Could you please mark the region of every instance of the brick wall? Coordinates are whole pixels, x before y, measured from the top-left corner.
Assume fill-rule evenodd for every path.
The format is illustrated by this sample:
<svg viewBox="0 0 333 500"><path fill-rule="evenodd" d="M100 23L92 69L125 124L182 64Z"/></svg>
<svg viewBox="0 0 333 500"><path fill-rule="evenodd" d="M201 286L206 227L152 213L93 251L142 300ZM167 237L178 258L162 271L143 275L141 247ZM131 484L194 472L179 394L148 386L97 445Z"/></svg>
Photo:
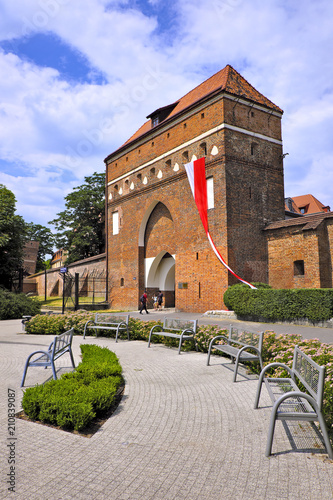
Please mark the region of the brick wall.
<svg viewBox="0 0 333 500"><path fill-rule="evenodd" d="M38 273L29 277L24 280L26 287L34 287L35 293L40 296L45 296L45 284L46 282L47 296L62 296L63 290L63 280L59 273L59 268L47 270L45 279L45 272ZM72 276L79 272L80 277L86 276L88 274L93 274L98 275L105 274L106 268L106 254L101 254L69 265L68 269Z"/></svg>
<svg viewBox="0 0 333 500"><path fill-rule="evenodd" d="M319 267L319 256L318 237L315 231L303 231L298 228L288 228L270 232L268 236L269 270L269 284L274 288L319 288L321 285ZM294 267L294 262L304 261L304 275L298 274Z"/></svg>

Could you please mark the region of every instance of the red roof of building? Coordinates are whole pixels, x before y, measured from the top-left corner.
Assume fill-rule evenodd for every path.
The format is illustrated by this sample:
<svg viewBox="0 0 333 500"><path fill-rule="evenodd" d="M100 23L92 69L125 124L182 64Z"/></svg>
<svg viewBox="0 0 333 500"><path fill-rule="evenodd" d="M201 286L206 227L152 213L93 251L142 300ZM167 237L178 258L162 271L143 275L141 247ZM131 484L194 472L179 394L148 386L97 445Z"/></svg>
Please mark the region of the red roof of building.
<svg viewBox="0 0 333 500"><path fill-rule="evenodd" d="M221 70L192 90L180 99L175 102L175 106L171 112L167 117L167 119L171 118L200 101L214 92L224 92L238 97L242 97L255 103L264 106L280 113L284 113L281 109L259 92L249 83L231 66L227 65L224 69ZM140 127L124 144L128 144L152 129L152 124L150 119ZM149 117L156 112L152 112ZM167 108L165 107L159 109Z"/></svg>
<svg viewBox="0 0 333 500"><path fill-rule="evenodd" d="M317 199L311 194L306 195L298 196L292 198L294 203L297 208L299 213L304 214L309 214L321 212L330 212L330 206L325 206Z"/></svg>

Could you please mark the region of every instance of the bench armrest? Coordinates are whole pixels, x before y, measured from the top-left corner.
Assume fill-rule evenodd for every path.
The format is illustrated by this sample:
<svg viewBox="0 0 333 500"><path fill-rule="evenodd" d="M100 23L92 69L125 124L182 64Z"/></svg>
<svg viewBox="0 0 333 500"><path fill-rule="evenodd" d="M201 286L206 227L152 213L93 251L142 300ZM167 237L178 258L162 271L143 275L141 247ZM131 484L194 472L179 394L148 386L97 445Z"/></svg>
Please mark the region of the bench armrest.
<svg viewBox="0 0 333 500"><path fill-rule="evenodd" d="M289 373L290 377L294 380L294 374L291 368L285 364L283 363L275 362L267 365L262 369L259 377L257 389L254 406L254 409L257 409L258 407L261 391L262 383L264 379L265 373L271 368L280 367L284 369Z"/></svg>
<svg viewBox="0 0 333 500"><path fill-rule="evenodd" d="M158 332L162 332L163 330L163 326L159 325L154 325L151 329L149 334L148 343L148 348L150 347L151 337L153 333L154 335L154 332L158 328L159 329Z"/></svg>
<svg viewBox="0 0 333 500"><path fill-rule="evenodd" d="M218 335L216 336L210 341L210 345L214 345L212 344L216 342L214 341L218 339L222 339L227 343L229 343L229 338L224 335Z"/></svg>
<svg viewBox="0 0 333 500"><path fill-rule="evenodd" d="M83 339L85 338L86 330L89 323L91 323L95 324L95 321L93 320L88 320L85 325L84 330Z"/></svg>
<svg viewBox="0 0 333 500"><path fill-rule="evenodd" d="M27 361L29 361L33 355L34 356L36 354L41 354L46 355L51 361L51 355L50 351L38 350L36 351L35 351L28 356Z"/></svg>
<svg viewBox="0 0 333 500"><path fill-rule="evenodd" d="M181 336L182 335L186 334L195 335L195 333L193 329L189 328L186 329L181 332Z"/></svg>
<svg viewBox="0 0 333 500"><path fill-rule="evenodd" d="M208 367L209 365L209 363L211 352L213 345L217 339L223 339L228 345L229 341L228 343L229 338L224 335L217 335L210 341L208 350L207 365Z"/></svg>
<svg viewBox="0 0 333 500"><path fill-rule="evenodd" d="M160 325L155 325L151 328L150 333L151 335L155 330L156 329L158 328L159 330L157 331L163 331L163 327Z"/></svg>
<svg viewBox="0 0 333 500"><path fill-rule="evenodd" d="M277 413L279 407L286 399L298 397L298 398L307 400L311 405L313 407L314 411L317 415L320 411L320 410L317 403L314 398L310 395L301 391L290 391L281 395L275 402L273 406L272 412Z"/></svg>

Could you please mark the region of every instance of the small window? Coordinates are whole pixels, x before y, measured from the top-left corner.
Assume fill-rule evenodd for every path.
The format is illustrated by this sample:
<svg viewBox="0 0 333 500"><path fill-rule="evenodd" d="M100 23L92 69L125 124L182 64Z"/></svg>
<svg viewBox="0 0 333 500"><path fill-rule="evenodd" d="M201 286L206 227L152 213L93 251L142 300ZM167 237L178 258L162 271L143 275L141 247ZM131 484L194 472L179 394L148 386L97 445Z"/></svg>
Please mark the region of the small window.
<svg viewBox="0 0 333 500"><path fill-rule="evenodd" d="M255 112L251 111L251 117L254 117L254 113Z"/></svg>
<svg viewBox="0 0 333 500"><path fill-rule="evenodd" d="M137 178L140 182L142 178L142 177L143 176L139 173L137 176Z"/></svg>
<svg viewBox="0 0 333 500"><path fill-rule="evenodd" d="M307 208L309 207L305 206L304 207L300 207L300 211L302 215L303 214L307 213Z"/></svg>
<svg viewBox="0 0 333 500"><path fill-rule="evenodd" d="M154 142L153 143L152 141L151 146L154 147Z"/></svg>
<svg viewBox="0 0 333 500"><path fill-rule="evenodd" d="M202 120L205 116L205 113L201 113L201 118Z"/></svg>
<svg viewBox="0 0 333 500"><path fill-rule="evenodd" d="M154 167L150 169L150 173L152 177L153 176L155 175L155 168Z"/></svg>
<svg viewBox="0 0 333 500"><path fill-rule="evenodd" d="M253 143L251 143L251 154L252 156L255 155L257 148L257 144Z"/></svg>
<svg viewBox="0 0 333 500"><path fill-rule="evenodd" d="M167 160L165 163L165 165L167 168L171 168L171 160Z"/></svg>
<svg viewBox="0 0 333 500"><path fill-rule="evenodd" d="M128 162L128 157L126 157L126 162Z"/></svg>
<svg viewBox="0 0 333 500"><path fill-rule="evenodd" d="M207 145L204 141L204 143L200 144L199 148L200 150L200 156L206 156L207 154Z"/></svg>
<svg viewBox="0 0 333 500"><path fill-rule="evenodd" d="M170 137L170 133L168 131L167 136L168 139Z"/></svg>
<svg viewBox="0 0 333 500"><path fill-rule="evenodd" d="M123 287L124 285L124 278L121 278L120 282L120 286Z"/></svg>
<svg viewBox="0 0 333 500"><path fill-rule="evenodd" d="M187 125L185 122L183 126L184 128L184 130L187 126Z"/></svg>
<svg viewBox="0 0 333 500"><path fill-rule="evenodd" d="M119 213L117 212L113 212L112 215L113 231L113 235L115 235L119 233Z"/></svg>
<svg viewBox="0 0 333 500"><path fill-rule="evenodd" d="M185 163L189 162L189 155L188 151L184 151L186 152L183 152L182 159L183 157L183 162Z"/></svg>
<svg viewBox="0 0 333 500"><path fill-rule="evenodd" d="M214 208L214 188L213 177L209 177L208 179L207 177L207 208L210 209Z"/></svg>
<svg viewBox="0 0 333 500"><path fill-rule="evenodd" d="M159 117L157 116L155 116L152 121L152 126L154 127L158 125L159 123Z"/></svg>
<svg viewBox="0 0 333 500"><path fill-rule="evenodd" d="M304 271L304 260L296 260L298 261L294 261L294 276L304 276L305 272Z"/></svg>

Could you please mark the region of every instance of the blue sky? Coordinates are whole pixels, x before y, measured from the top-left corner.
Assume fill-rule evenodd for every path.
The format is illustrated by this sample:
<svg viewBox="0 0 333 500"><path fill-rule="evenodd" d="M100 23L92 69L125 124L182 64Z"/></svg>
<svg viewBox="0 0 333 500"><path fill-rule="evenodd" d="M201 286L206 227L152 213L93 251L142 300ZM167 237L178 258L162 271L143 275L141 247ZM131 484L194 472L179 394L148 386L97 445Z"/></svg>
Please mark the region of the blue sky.
<svg viewBox="0 0 333 500"><path fill-rule="evenodd" d="M83 183L85 176L104 171L104 158L129 138L153 110L176 100L229 63L261 92L284 110L282 124L285 158L285 197L311 193L324 204L333 207L333 65L331 56L333 48L333 3L328 0L245 0L177 0L170 2L159 0L91 0L84 2L76 0L1 0L0 12L0 182L15 193L18 213L27 221L47 225L64 207L64 198L73 188Z"/></svg>

